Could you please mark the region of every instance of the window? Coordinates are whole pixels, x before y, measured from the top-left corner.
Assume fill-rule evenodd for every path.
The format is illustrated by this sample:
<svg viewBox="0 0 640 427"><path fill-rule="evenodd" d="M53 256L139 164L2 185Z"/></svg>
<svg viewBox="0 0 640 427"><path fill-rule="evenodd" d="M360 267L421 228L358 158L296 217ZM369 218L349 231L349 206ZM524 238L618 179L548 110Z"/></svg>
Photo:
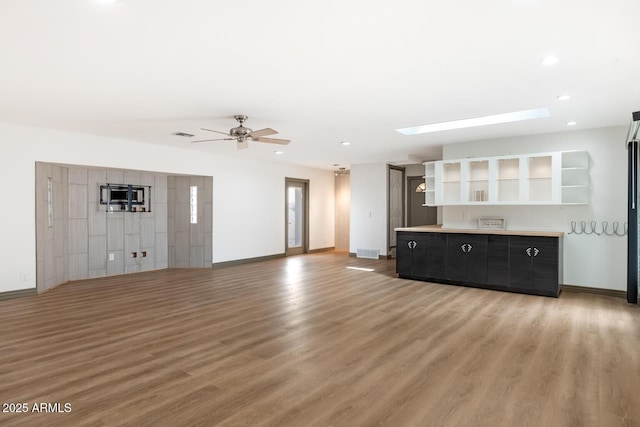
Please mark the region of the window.
<svg viewBox="0 0 640 427"><path fill-rule="evenodd" d="M48 176L47 181L47 219L48 227L51 228L53 227L53 187L52 178Z"/></svg>
<svg viewBox="0 0 640 427"><path fill-rule="evenodd" d="M196 186L191 186L190 189L190 223L193 224L197 224L197 191L198 187Z"/></svg>

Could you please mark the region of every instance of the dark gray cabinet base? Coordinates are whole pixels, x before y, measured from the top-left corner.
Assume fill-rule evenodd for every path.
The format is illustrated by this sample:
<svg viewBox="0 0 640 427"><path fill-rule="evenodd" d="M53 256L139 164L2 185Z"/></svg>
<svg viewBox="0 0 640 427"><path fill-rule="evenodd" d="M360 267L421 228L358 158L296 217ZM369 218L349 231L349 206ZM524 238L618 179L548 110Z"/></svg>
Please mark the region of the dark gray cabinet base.
<svg viewBox="0 0 640 427"><path fill-rule="evenodd" d="M483 234L473 233L419 232L397 231L397 241L396 270L399 277L404 278L514 292L557 297L561 291L562 271L562 237Z"/></svg>

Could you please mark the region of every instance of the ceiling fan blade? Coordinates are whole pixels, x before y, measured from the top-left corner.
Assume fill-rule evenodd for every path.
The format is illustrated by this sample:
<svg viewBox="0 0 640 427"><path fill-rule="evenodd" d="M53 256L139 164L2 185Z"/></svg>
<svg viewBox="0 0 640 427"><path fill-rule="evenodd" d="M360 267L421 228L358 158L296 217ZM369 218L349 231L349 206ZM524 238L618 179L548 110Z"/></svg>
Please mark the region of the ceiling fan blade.
<svg viewBox="0 0 640 427"><path fill-rule="evenodd" d="M218 131L210 129L205 128L201 128L201 130L203 130L211 132L218 133L223 135L230 136L228 133Z"/></svg>
<svg viewBox="0 0 640 427"><path fill-rule="evenodd" d="M278 144L285 145L289 144L291 142L290 140L274 138L270 138L258 137L260 138L255 138L252 140L256 141L261 142Z"/></svg>
<svg viewBox="0 0 640 427"><path fill-rule="evenodd" d="M220 138L216 139L211 139L199 140L189 141L192 143L196 143L213 141L230 140L235 140L235 138Z"/></svg>
<svg viewBox="0 0 640 427"><path fill-rule="evenodd" d="M271 135L279 133L278 132L270 128L264 128L266 129L262 129L255 131L250 132L250 136L254 138L264 136Z"/></svg>
<svg viewBox="0 0 640 427"><path fill-rule="evenodd" d="M237 148L238 150L247 149L248 147L248 141L237 141Z"/></svg>

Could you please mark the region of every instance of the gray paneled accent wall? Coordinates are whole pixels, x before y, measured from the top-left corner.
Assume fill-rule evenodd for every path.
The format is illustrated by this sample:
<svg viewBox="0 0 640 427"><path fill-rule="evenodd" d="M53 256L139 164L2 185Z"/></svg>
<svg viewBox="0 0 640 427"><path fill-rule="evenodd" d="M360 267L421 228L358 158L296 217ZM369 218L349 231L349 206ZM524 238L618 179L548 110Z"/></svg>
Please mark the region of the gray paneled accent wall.
<svg viewBox="0 0 640 427"><path fill-rule="evenodd" d="M176 204L175 195L176 188L175 187L175 176L168 176L167 179L167 227L168 249L168 259L169 267L176 267L175 258L175 208Z"/></svg>
<svg viewBox="0 0 640 427"><path fill-rule="evenodd" d="M36 212L37 288L39 292L68 281L173 267L212 267L212 199L213 177L185 176L169 176L150 172L36 163ZM151 186L151 210L144 212L107 212L107 207L100 204L100 186L106 183ZM197 223L190 224L190 186L198 186ZM48 212L48 177L52 179L53 214L50 227Z"/></svg>
<svg viewBox="0 0 640 427"><path fill-rule="evenodd" d="M107 171L102 169L98 170L90 169L87 176L88 190L88 237L89 241L88 266L88 277L102 277L108 275L107 264L108 232L107 234L108 224L104 210L98 208L100 199L99 186L107 181Z"/></svg>
<svg viewBox="0 0 640 427"><path fill-rule="evenodd" d="M43 163L36 163L36 223L37 265L37 287L39 292L67 281L143 271L168 267L167 234L167 176L157 173L73 166L62 166ZM151 186L151 212L107 212L106 205L100 205L100 186L107 183ZM48 227L48 177L53 177L53 196L54 218L53 227Z"/></svg>
<svg viewBox="0 0 640 427"><path fill-rule="evenodd" d="M124 240L125 236L124 225L124 212L118 212L106 213L105 207L96 202L94 206L97 215L101 217L103 221L106 221L106 233L107 243L105 261L107 271L106 275L124 274L125 270L125 249ZM106 170L106 180L101 184L112 183L117 184L124 183L124 172L120 170ZM99 192L99 181L95 184ZM109 260L110 253L114 260Z"/></svg>
<svg viewBox="0 0 640 427"><path fill-rule="evenodd" d="M36 249L37 253L36 284L38 292L42 292L52 287L68 281L67 267L68 263L68 192L69 186L67 169L56 165L36 162ZM51 197L51 222L49 218L49 196ZM51 193L49 193L49 177L52 184Z"/></svg>
<svg viewBox="0 0 640 427"><path fill-rule="evenodd" d="M213 181L212 177L194 176L169 176L167 180L168 232L168 258L170 267L185 268L210 268L212 264L212 197ZM190 193L192 185L197 187L197 207L196 224L191 224L191 210Z"/></svg>
<svg viewBox="0 0 640 427"><path fill-rule="evenodd" d="M88 278L89 252L88 215L89 202L88 201L88 173L87 169L75 168L68 168L69 185L68 212L69 241L68 256L68 270L69 274L68 279L73 280Z"/></svg>
<svg viewBox="0 0 640 427"><path fill-rule="evenodd" d="M157 268L166 268L169 266L168 251L168 226L167 183L168 177L163 175L155 175L153 185L156 190L153 195L154 201L155 220L153 224L155 235L155 251L154 255Z"/></svg>
<svg viewBox="0 0 640 427"><path fill-rule="evenodd" d="M88 197L88 240L87 271L86 277L100 277L169 267L166 257L166 231L162 226L166 221L166 176L148 172L110 169L89 169L87 175ZM108 183L118 184L151 186L151 193L146 195L152 200L150 212L106 212L106 205L100 205L100 186ZM70 236L78 231L70 229ZM160 227L156 227L156 222L160 222ZM82 236L76 236L79 242Z"/></svg>
<svg viewBox="0 0 640 427"><path fill-rule="evenodd" d="M213 263L213 204L213 177L203 177L203 188L202 195L203 217L200 217L204 224L204 267L211 267Z"/></svg>

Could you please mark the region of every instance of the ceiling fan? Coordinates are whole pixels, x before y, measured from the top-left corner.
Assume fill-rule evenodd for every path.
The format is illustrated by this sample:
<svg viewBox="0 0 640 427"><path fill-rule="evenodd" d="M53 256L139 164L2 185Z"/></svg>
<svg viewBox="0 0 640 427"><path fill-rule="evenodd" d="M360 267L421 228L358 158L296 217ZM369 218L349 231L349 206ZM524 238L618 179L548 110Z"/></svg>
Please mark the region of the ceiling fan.
<svg viewBox="0 0 640 427"><path fill-rule="evenodd" d="M205 128L200 128L203 130L220 134L225 135L225 138L208 139L192 141L192 143L225 140L236 140L238 150L248 148L248 141L252 141L270 143L286 145L290 143L290 140L274 138L266 138L265 136L279 133L271 128L262 129L255 131L243 125L248 118L246 115L235 115L234 118L238 121L239 126L233 128L227 133Z"/></svg>

